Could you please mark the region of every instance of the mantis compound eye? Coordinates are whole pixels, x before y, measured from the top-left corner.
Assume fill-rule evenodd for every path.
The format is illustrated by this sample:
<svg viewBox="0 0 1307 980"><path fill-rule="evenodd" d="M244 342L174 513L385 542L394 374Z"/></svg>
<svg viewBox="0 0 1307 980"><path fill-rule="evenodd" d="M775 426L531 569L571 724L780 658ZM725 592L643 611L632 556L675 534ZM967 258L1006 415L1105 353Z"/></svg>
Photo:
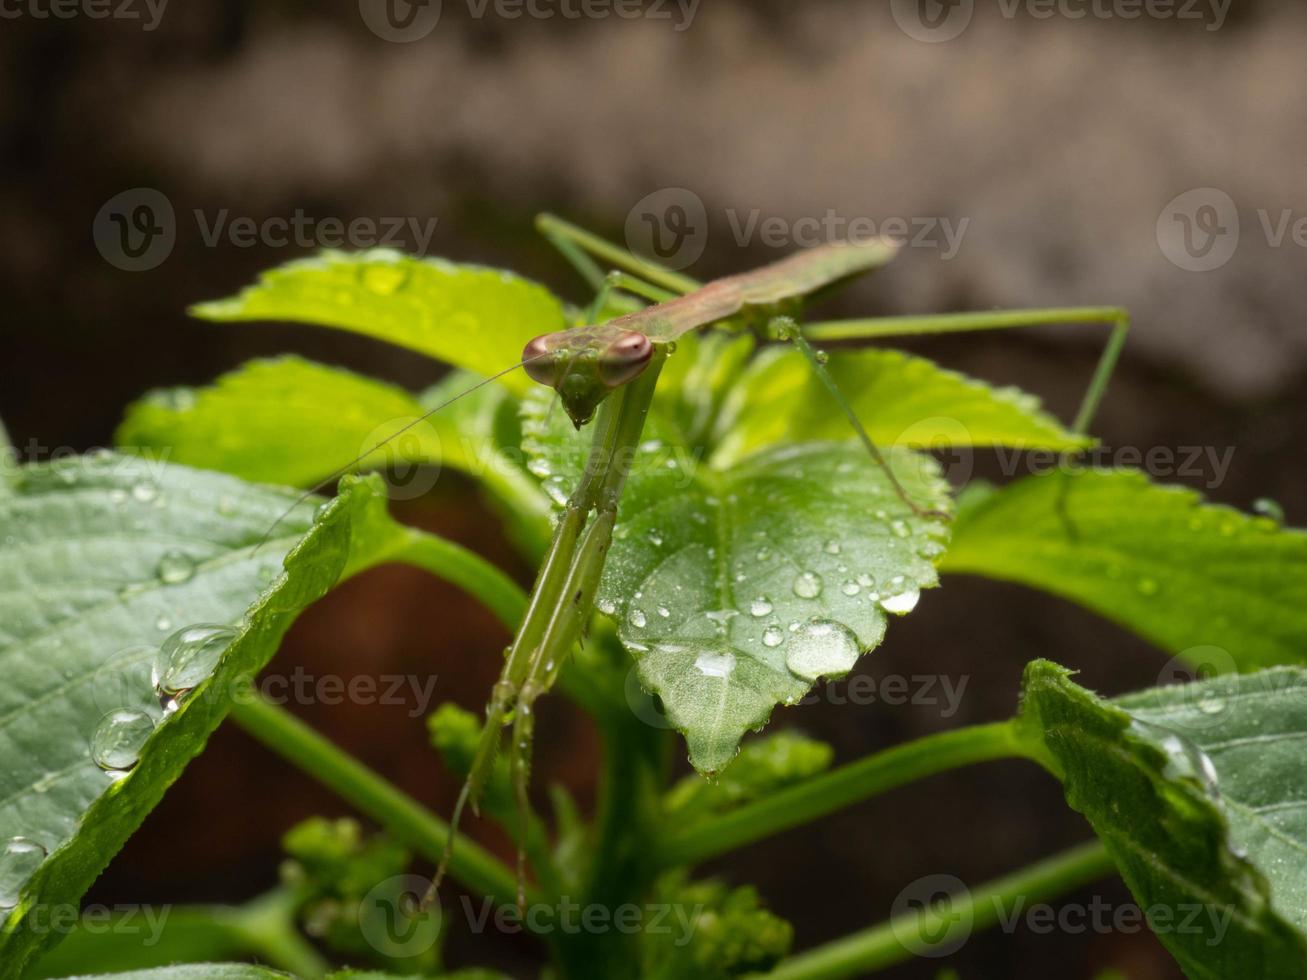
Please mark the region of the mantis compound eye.
<svg viewBox="0 0 1307 980"><path fill-rule="evenodd" d="M618 336L603 352L599 360L599 378L608 388L615 388L630 381L641 373L649 362L653 353L653 345L649 338L643 334L633 331L627 331Z"/></svg>
<svg viewBox="0 0 1307 980"><path fill-rule="evenodd" d="M556 353L551 350L547 343L548 335L540 335L529 341L524 347L522 355L525 371L534 381L549 387L555 387L557 382L557 364Z"/></svg>

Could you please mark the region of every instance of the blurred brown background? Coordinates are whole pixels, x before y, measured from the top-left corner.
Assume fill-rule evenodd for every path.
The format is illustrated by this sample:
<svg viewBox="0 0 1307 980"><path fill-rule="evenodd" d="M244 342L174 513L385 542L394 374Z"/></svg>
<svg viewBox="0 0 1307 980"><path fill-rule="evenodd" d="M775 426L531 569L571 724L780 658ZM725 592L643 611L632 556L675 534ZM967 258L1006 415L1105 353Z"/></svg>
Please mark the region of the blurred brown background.
<svg viewBox="0 0 1307 980"><path fill-rule="evenodd" d="M580 282L531 229L532 214L547 208L621 242L636 203L664 187L704 206L702 277L754 266L785 251L733 229L757 218L900 219L966 229L956 253L928 241L826 308L842 315L1114 303L1132 308L1136 328L1096 429L1110 447L1234 447L1229 473L1158 474L1242 507L1271 495L1301 524L1307 467L1301 455L1307 337L1300 315L1305 251L1293 223L1306 216L1307 14L1298 3L1204 0L1169 18L1097 16L1129 5L1068 3L1045 19L1011 0L923 6L958 36L940 41L912 3L734 2L647 6L641 17L540 18L446 0L420 39L389 40L376 3L179 2L135 18L42 17L40 0L21 0L0 24L0 270L4 323L0 415L27 456L107 444L124 405L152 385L204 382L254 356L292 350L419 387L437 378L440 367L380 344L305 327L202 325L183 316L188 302L224 295L307 248L204 238L218 217L405 218L435 229L425 252L512 267L580 300ZM1014 762L939 777L756 847L717 867L734 882L751 881L796 928L800 949L884 917L900 887L923 874L950 873L974 884L1087 836L1049 778ZM832 741L842 762L920 733L1009 715L1023 663L1042 655L1081 669L1083 682L1110 694L1156 682L1167 656L1076 608L1014 587L960 579L929 595L859 670L870 675L940 673L968 684L956 716L928 706L804 706L775 717ZM346 812L340 803L234 731L223 730L95 888L97 901L242 900L273 883L279 833L307 814ZM457 591L408 570L382 569L350 583L304 616L270 671L438 674L437 698L480 706L506 635ZM977 935L950 961L964 978L1086 978L1112 966L1139 980L1180 976L1151 935L1032 933ZM905 345L984 378L1027 386L1068 418L1092 369L1102 331L1069 329L955 337ZM422 722L402 708L310 705L296 710L426 802L447 813L456 790L426 750ZM136 187L161 191L176 213L170 252L152 269L128 272L101 254L92 227L105 202ZM530 581L469 486L450 476L405 515L479 549ZM541 777L562 779L586 800L598 765L589 727L555 699L542 718ZM478 944L455 936L454 963L492 961L527 976L538 951L527 939ZM1105 882L1073 898L1128 902L1123 887ZM931 978L939 964L918 960L884 975ZM410 228L396 244L422 251Z"/></svg>

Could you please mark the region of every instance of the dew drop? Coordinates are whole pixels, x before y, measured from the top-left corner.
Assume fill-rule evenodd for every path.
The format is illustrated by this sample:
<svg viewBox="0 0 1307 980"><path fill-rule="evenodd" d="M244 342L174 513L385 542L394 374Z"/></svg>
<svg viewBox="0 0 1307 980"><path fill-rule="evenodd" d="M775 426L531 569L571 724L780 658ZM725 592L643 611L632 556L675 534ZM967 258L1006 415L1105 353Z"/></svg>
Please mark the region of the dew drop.
<svg viewBox="0 0 1307 980"><path fill-rule="evenodd" d="M1257 513L1268 518L1278 526L1282 526L1285 522L1285 514L1282 506L1274 499L1263 497L1253 501L1252 509Z"/></svg>
<svg viewBox="0 0 1307 980"><path fill-rule="evenodd" d="M694 666L704 676L723 678L729 677L735 665L735 657L729 653L705 653L698 654Z"/></svg>
<svg viewBox="0 0 1307 980"><path fill-rule="evenodd" d="M154 729L153 720L145 712L135 709L118 709L104 716L92 737L91 744L92 759L99 767L111 773L124 772L134 767L139 760L141 749Z"/></svg>
<svg viewBox="0 0 1307 980"><path fill-rule="evenodd" d="M362 269L362 281L365 287L371 291L380 295L392 295L403 285L407 278L408 272L404 267L397 264L366 265Z"/></svg>
<svg viewBox="0 0 1307 980"><path fill-rule="evenodd" d="M823 583L817 572L804 571L795 578L792 585L793 592L798 597L808 599L814 599L821 595Z"/></svg>
<svg viewBox="0 0 1307 980"><path fill-rule="evenodd" d="M859 646L856 638L846 626L830 621L814 621L803 625L792 638L787 649L786 664L791 673L806 680L814 680L822 676L837 676L847 673L854 665L859 655Z"/></svg>
<svg viewBox="0 0 1307 980"><path fill-rule="evenodd" d="M657 614L662 618L666 618L670 617L670 612L669 608L663 605L659 605L656 610Z"/></svg>
<svg viewBox="0 0 1307 980"><path fill-rule="evenodd" d="M155 500L158 495L158 488L154 483L148 480L142 480L131 487L131 495L137 501L143 503L149 503Z"/></svg>
<svg viewBox="0 0 1307 980"><path fill-rule="evenodd" d="M651 529L646 536L648 541L655 547L662 547L664 540L660 532L656 529Z"/></svg>
<svg viewBox="0 0 1307 980"><path fill-rule="evenodd" d="M226 626L201 624L184 627L166 638L152 665L152 684L159 695L180 695L196 687L210 676L223 653L236 637L236 630Z"/></svg>
<svg viewBox="0 0 1307 980"><path fill-rule="evenodd" d="M164 585L175 585L182 584L193 578L196 570L196 563L191 557L181 551L168 551L161 557L157 569L157 576Z"/></svg>
<svg viewBox="0 0 1307 980"><path fill-rule="evenodd" d="M165 614L160 614L155 621L155 625L156 629L162 632L172 629L172 620Z"/></svg>
<svg viewBox="0 0 1307 980"><path fill-rule="evenodd" d="M20 898L22 888L42 864L47 854L46 849L39 843L30 839L21 837L14 837L7 840L0 851L0 908L7 909L17 906Z"/></svg>
<svg viewBox="0 0 1307 980"><path fill-rule="evenodd" d="M770 614L773 610L773 605L767 597L760 596L751 601L749 612L752 616L760 618Z"/></svg>
<svg viewBox="0 0 1307 980"><path fill-rule="evenodd" d="M1198 703L1199 710L1205 714L1212 715L1221 713L1225 708L1225 703L1224 699L1214 696L1205 696Z"/></svg>
<svg viewBox="0 0 1307 980"><path fill-rule="evenodd" d="M738 610L732 609L711 610L705 613L705 617L711 621L719 627L725 627L730 620L739 614Z"/></svg>
<svg viewBox="0 0 1307 980"><path fill-rule="evenodd" d="M600 599L596 602L596 606L601 613L611 616L616 612L616 604L610 599L605 597Z"/></svg>
<svg viewBox="0 0 1307 980"><path fill-rule="evenodd" d="M841 553L841 544L836 540L832 539L827 541L824 546L824 550L829 554L833 555L837 555Z"/></svg>
<svg viewBox="0 0 1307 980"><path fill-rule="evenodd" d="M891 522L890 527L891 532L898 538L905 538L909 536L911 532L910 527L905 520L897 519Z"/></svg>
<svg viewBox="0 0 1307 980"><path fill-rule="evenodd" d="M873 588L875 584L875 578L869 574L864 573L857 576L857 583L864 588Z"/></svg>
<svg viewBox="0 0 1307 980"><path fill-rule="evenodd" d="M637 608L633 608L630 612L628 617L630 624L638 628L642 628L646 626L647 620L645 613L641 610Z"/></svg>
<svg viewBox="0 0 1307 980"><path fill-rule="evenodd" d="M861 586L856 582L851 581L843 583L841 589L844 595L852 597L858 595L861 590Z"/></svg>
<svg viewBox="0 0 1307 980"><path fill-rule="evenodd" d="M881 608L887 612L898 615L904 615L911 612L918 603L920 596L920 590L914 587L905 589L895 594L882 597L879 601Z"/></svg>
<svg viewBox="0 0 1307 980"><path fill-rule="evenodd" d="M784 639L784 635L781 629L773 625L765 628L762 637L762 641L765 647L774 648L780 645Z"/></svg>

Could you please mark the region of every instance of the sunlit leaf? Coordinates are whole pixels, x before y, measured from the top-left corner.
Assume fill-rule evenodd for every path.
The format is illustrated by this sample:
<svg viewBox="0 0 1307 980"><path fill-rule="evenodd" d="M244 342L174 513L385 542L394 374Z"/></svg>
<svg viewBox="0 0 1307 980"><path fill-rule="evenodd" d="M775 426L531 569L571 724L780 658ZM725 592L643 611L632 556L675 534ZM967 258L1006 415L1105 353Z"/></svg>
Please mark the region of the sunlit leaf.
<svg viewBox="0 0 1307 980"><path fill-rule="evenodd" d="M354 253L327 250L314 257L291 262L263 274L257 282L234 297L197 304L191 311L195 316L218 321L287 320L339 328L385 340L488 377L519 361L524 345L536 335L565 327L562 304L545 288L506 271L427 258L412 257L386 248ZM520 370L504 376L502 383L520 394L532 384Z"/></svg>
<svg viewBox="0 0 1307 980"><path fill-rule="evenodd" d="M874 441L879 444L924 447L999 446L1061 450L1091 445L1092 441L1073 434L1040 408L1038 398L1014 388L997 388L942 367L926 359L884 348L832 353L825 364ZM719 459L732 461L760 447L797 440L848 439L849 425L806 360L797 352L777 346L755 359L732 391L717 423Z"/></svg>
<svg viewBox="0 0 1307 980"><path fill-rule="evenodd" d="M1208 504L1196 493L1179 487L1155 485L1137 470L1083 470L1027 478L998 491L979 496L959 514L941 571L969 573L1023 583L1073 600L1175 652L1190 651L1192 661L1213 670L1243 670L1307 660L1307 532L1280 527L1267 517L1251 517L1228 507Z"/></svg>

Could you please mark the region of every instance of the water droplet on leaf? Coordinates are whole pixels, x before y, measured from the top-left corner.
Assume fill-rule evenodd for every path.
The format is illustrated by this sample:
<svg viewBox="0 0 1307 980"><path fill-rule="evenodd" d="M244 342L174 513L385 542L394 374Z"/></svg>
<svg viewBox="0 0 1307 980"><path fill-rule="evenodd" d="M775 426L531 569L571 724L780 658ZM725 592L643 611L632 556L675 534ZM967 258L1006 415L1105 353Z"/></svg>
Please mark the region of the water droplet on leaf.
<svg viewBox="0 0 1307 980"><path fill-rule="evenodd" d="M134 485L131 490L132 497L137 501L143 503L148 503L154 501L158 495L158 488L154 483L148 480L142 480Z"/></svg>
<svg viewBox="0 0 1307 980"><path fill-rule="evenodd" d="M183 627L165 640L156 656L152 669L152 682L157 693L171 695L182 694L196 687L211 675L222 654L236 638L236 630L226 626L201 624Z"/></svg>
<svg viewBox="0 0 1307 980"><path fill-rule="evenodd" d="M823 585L821 578L817 573L810 571L805 571L796 576L792 586L794 594L800 598L811 599L817 598L821 594Z"/></svg>
<svg viewBox="0 0 1307 980"><path fill-rule="evenodd" d="M641 610L637 608L633 608L630 612L628 617L630 624L638 628L642 628L646 626L647 620L645 613Z"/></svg>
<svg viewBox="0 0 1307 980"><path fill-rule="evenodd" d="M1253 501L1253 511L1268 518L1278 526L1282 526L1285 522L1285 514L1282 506L1276 501L1270 498L1263 497Z"/></svg>
<svg viewBox="0 0 1307 980"><path fill-rule="evenodd" d="M763 596L758 596L750 603L750 614L755 617L762 617L771 613L773 609L773 605L767 597Z"/></svg>
<svg viewBox="0 0 1307 980"><path fill-rule="evenodd" d="M920 596L920 590L914 587L905 589L895 594L882 597L879 601L881 608L887 612L899 615L904 615L911 612L918 603Z"/></svg>
<svg viewBox="0 0 1307 980"><path fill-rule="evenodd" d="M157 575L161 582L167 585L175 585L187 582L194 576L196 569L196 563L191 557L180 551L168 551L161 557L157 570Z"/></svg>
<svg viewBox="0 0 1307 980"><path fill-rule="evenodd" d="M787 649L786 664L791 673L806 680L814 680L823 676L837 676L847 673L854 665L860 652L856 638L848 628L838 623L827 621L814 621L803 625L792 638Z"/></svg>
<svg viewBox="0 0 1307 980"><path fill-rule="evenodd" d="M22 888L42 864L47 854L46 849L38 842L22 837L14 837L6 841L0 852L0 908L7 909L15 907L19 901Z"/></svg>
<svg viewBox="0 0 1307 980"><path fill-rule="evenodd" d="M132 769L139 760L141 750L154 728L153 720L145 712L135 709L119 709L109 713L102 719L91 740L91 753L93 761L101 768L110 772L121 772Z"/></svg>
<svg viewBox="0 0 1307 980"><path fill-rule="evenodd" d="M766 627L762 635L762 641L764 645L770 648L774 648L780 645L784 639L784 633L775 625Z"/></svg>
<svg viewBox="0 0 1307 980"><path fill-rule="evenodd" d="M698 654L694 666L704 676L723 678L729 677L734 667L735 659L731 653L705 653Z"/></svg>

